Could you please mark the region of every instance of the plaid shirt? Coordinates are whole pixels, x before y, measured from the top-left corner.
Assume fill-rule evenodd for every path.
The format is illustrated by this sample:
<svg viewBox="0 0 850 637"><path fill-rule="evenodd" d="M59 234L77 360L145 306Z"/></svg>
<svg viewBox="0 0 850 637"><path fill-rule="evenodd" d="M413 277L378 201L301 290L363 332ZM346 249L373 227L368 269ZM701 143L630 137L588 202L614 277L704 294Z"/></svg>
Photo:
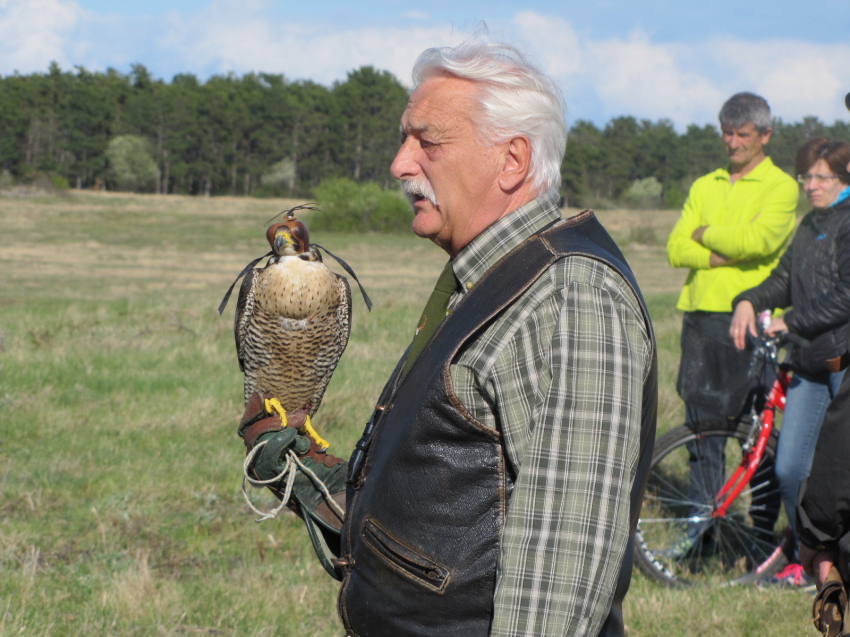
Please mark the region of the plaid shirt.
<svg viewBox="0 0 850 637"><path fill-rule="evenodd" d="M651 349L639 305L624 280L599 261L577 256L559 260L463 353L451 369L455 392L474 418L502 433L509 469L515 482L508 506L498 566L492 636L571 636L596 635L607 616L629 533L629 495L638 459L643 381L650 367ZM493 264L529 236L561 218L554 197L539 197L487 228L457 255L453 268L460 285L448 304L450 312Z"/></svg>

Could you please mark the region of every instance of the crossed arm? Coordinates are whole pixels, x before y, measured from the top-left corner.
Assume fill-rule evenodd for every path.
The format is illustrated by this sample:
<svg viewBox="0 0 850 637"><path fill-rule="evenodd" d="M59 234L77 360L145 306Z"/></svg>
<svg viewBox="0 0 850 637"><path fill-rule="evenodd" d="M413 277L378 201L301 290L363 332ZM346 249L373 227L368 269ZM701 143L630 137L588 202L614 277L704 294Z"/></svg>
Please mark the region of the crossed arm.
<svg viewBox="0 0 850 637"><path fill-rule="evenodd" d="M683 208L682 215L670 235L667 246L669 261L675 267L686 267L692 269L707 269L759 259L774 253L784 245L793 228L795 219L794 208L796 193L782 186L767 194L755 214L750 217L740 215L735 219L720 220L708 225L705 218L706 196L698 190L692 190Z"/></svg>

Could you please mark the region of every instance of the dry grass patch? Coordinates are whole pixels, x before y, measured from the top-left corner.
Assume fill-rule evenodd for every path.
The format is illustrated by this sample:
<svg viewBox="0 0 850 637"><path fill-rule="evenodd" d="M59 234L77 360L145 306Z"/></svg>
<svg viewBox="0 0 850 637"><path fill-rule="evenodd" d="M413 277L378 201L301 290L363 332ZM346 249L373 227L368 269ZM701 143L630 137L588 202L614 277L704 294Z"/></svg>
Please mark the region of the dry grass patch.
<svg viewBox="0 0 850 637"><path fill-rule="evenodd" d="M151 569L148 551L139 550L134 561L125 571L115 573L104 587L102 598L104 609L107 613L113 612L131 621L137 621L143 618L159 623L163 618L172 615L181 604L180 590L175 584L164 579L155 577Z"/></svg>

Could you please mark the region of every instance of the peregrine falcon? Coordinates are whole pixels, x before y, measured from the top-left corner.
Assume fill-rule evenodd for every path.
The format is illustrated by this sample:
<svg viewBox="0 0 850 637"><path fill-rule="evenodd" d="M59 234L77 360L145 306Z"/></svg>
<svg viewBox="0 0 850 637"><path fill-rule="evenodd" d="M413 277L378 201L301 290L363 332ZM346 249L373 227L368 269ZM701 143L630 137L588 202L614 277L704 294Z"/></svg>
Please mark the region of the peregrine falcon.
<svg viewBox="0 0 850 637"><path fill-rule="evenodd" d="M273 250L265 268L249 268L241 286L236 309L234 330L239 364L244 374L244 398L247 405L255 393L262 399L277 399L282 410L306 412L308 429L312 431L309 419L319 408L324 392L349 338L351 319L351 291L347 279L332 272L324 263L316 246L310 244L308 228L289 210L283 222L268 227L267 238Z"/></svg>

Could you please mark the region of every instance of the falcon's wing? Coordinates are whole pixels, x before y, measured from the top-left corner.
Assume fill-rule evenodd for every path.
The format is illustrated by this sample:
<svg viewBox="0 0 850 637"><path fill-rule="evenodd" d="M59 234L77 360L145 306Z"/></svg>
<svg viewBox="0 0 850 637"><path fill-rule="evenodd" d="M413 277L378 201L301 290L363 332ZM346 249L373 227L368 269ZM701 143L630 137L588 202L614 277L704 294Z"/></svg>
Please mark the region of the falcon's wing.
<svg viewBox="0 0 850 637"><path fill-rule="evenodd" d="M340 302L337 308L336 319L338 327L337 336L338 349L340 358L345 349L349 339L351 327L352 301L350 285L346 277L336 275L340 293Z"/></svg>
<svg viewBox="0 0 850 637"><path fill-rule="evenodd" d="M351 314L352 308L351 289L348 281L345 277L335 274L339 298L333 318L334 323L331 338L326 349L326 359L323 366L325 372L321 380L317 383L312 402L311 414L314 414L319 407L326 388L343 352L347 345L349 339L351 327Z"/></svg>
<svg viewBox="0 0 850 637"><path fill-rule="evenodd" d="M255 302L255 286L260 269L252 268L244 277L240 289L235 313L234 326L234 330L239 366L244 373L244 358L243 345L249 322L250 322L253 315Z"/></svg>

